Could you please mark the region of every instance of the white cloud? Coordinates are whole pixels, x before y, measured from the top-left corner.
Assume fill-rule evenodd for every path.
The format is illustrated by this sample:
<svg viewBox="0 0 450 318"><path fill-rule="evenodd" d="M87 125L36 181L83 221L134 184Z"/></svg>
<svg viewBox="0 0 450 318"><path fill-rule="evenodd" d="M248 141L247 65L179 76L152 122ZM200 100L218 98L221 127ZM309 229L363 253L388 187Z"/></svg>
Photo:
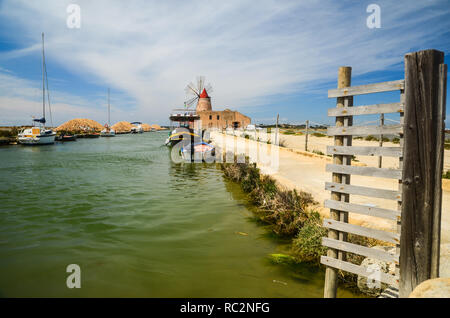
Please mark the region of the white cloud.
<svg viewBox="0 0 450 318"><path fill-rule="evenodd" d="M38 54L41 29L46 33L46 53L49 59L90 81L104 84L125 92L137 102L135 114L145 121L165 121L170 110L184 102L184 86L198 75L203 75L214 85L213 104L217 108L255 106L264 102L270 96L314 89L315 85L335 79L338 65L352 65L355 75L385 69L401 62L404 54L413 49L422 49L432 44L437 49L448 50L448 43L442 43L442 36L450 25L450 19L441 19L450 13L444 1L397 2L377 1L381 8L382 29L371 30L366 27L366 7L369 3L331 1L151 1L77 1L81 8L81 29L67 29L66 24L66 6L73 1L16 1L3 1L0 11L0 17L8 20L23 42L24 48L0 54L0 62L19 56ZM440 10L428 10L432 3L441 4Z"/></svg>
<svg viewBox="0 0 450 318"><path fill-rule="evenodd" d="M39 118L42 114L42 90L38 83L33 81L22 79L8 73L3 73L0 69L0 108L1 112L0 121L0 126L5 126L31 123L32 116ZM54 125L58 125L68 120L75 118L91 118L98 121L102 124L106 122L107 115L106 110L107 104L106 95L94 100L88 100L82 97L76 96L62 92L56 91L52 91L50 97L51 101L52 117L47 106L46 113L47 123L51 125L51 116L53 119ZM113 98L111 104L111 119L113 123L120 120L132 120L133 112L120 109L117 105L123 104L123 100L119 98Z"/></svg>

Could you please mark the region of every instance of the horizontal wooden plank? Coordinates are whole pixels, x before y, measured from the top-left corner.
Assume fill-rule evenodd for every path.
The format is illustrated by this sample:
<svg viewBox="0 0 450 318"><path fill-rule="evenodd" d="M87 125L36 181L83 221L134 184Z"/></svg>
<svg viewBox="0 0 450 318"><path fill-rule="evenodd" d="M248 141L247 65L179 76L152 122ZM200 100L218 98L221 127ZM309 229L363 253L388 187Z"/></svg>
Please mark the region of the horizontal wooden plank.
<svg viewBox="0 0 450 318"><path fill-rule="evenodd" d="M399 260L399 255L395 254L392 254L382 250L363 246L343 241L333 239L324 237L322 239L322 245L331 248L360 255L388 262L393 262L398 264Z"/></svg>
<svg viewBox="0 0 450 318"><path fill-rule="evenodd" d="M341 183L325 182L325 190L348 194L359 195L370 197L393 200L401 201L401 193L395 190L390 190L373 188L360 186L350 185Z"/></svg>
<svg viewBox="0 0 450 318"><path fill-rule="evenodd" d="M324 205L327 208L342 211L354 213L371 216L392 220L397 220L400 215L400 211L394 210L385 209L376 207L372 207L364 205L349 203L340 201L332 200L325 200Z"/></svg>
<svg viewBox="0 0 450 318"><path fill-rule="evenodd" d="M378 271L374 268L369 268L361 265L357 265L337 259L325 256L321 256L321 263L325 265L362 276L367 277L375 281L378 281L393 286L398 287L399 283L399 279L397 276L391 275L382 271Z"/></svg>
<svg viewBox="0 0 450 318"><path fill-rule="evenodd" d="M374 156L397 157L403 157L403 152L401 147L382 147L360 146L327 146L327 154L332 155L336 154L337 155L351 155Z"/></svg>
<svg viewBox="0 0 450 318"><path fill-rule="evenodd" d="M347 88L332 89L328 91L328 98L351 96L357 95L374 93L391 91L400 90L404 90L404 80L399 80L395 81L391 81L365 85L357 86L345 87Z"/></svg>
<svg viewBox="0 0 450 318"><path fill-rule="evenodd" d="M326 164L326 171L335 173L355 175L368 176L384 178L396 179L400 180L402 177L402 170L398 169L379 168L373 167L365 167L344 165L330 164Z"/></svg>
<svg viewBox="0 0 450 318"><path fill-rule="evenodd" d="M388 103L386 104L379 104L360 106L347 107L335 108L328 109L328 116L345 116L366 115L374 114L395 113L400 113L404 112L404 103Z"/></svg>
<svg viewBox="0 0 450 318"><path fill-rule="evenodd" d="M400 240L400 235L397 233L390 232L369 228L347 223L342 222L330 219L323 219L323 226L332 229L343 232L352 233L352 234L364 236L380 240L395 244L399 244Z"/></svg>
<svg viewBox="0 0 450 318"><path fill-rule="evenodd" d="M360 126L338 127L327 127L327 134L330 136L341 136L356 135L360 136L371 135L386 135L399 134L403 133L403 125L386 125L382 126Z"/></svg>

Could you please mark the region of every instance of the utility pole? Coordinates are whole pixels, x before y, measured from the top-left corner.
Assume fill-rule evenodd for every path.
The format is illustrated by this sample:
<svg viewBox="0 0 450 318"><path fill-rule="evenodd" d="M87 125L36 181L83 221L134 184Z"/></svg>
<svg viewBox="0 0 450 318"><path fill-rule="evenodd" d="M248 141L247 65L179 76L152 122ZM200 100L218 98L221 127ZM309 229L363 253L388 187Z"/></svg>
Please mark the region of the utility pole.
<svg viewBox="0 0 450 318"><path fill-rule="evenodd" d="M305 151L308 151L308 142L309 126L309 120L306 120L306 125L305 140Z"/></svg>
<svg viewBox="0 0 450 318"><path fill-rule="evenodd" d="M276 126L275 135L275 144L278 145L278 128L279 118L279 114L277 114Z"/></svg>

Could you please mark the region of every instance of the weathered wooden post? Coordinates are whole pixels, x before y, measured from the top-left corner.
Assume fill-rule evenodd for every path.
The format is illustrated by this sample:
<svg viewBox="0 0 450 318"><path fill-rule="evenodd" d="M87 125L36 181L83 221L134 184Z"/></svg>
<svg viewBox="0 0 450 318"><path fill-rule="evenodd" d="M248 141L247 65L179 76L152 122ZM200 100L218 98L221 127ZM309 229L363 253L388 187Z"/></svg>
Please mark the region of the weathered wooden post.
<svg viewBox="0 0 450 318"><path fill-rule="evenodd" d="M384 124L384 114L380 114L380 126L381 128ZM379 156L378 159L378 168L381 168L382 166L382 156ZM383 145L383 136L382 134L380 135L379 146L382 147Z"/></svg>
<svg viewBox="0 0 450 318"><path fill-rule="evenodd" d="M337 269L332 267L327 266L325 275L324 296L326 298L336 298L337 290ZM351 87L351 67L340 67L338 73L338 88ZM330 217L331 219L343 222L348 222L348 212L330 209ZM351 165L351 156L339 155L333 155L333 163L337 165ZM335 136L334 146L351 146L351 142L352 136ZM332 181L335 183L350 183L350 174L332 173ZM337 97L337 108L347 107L353 105L353 99L352 95L347 97ZM335 240L346 240L346 234L329 228L328 237ZM327 254L328 257L345 260L345 252L329 248ZM331 192L331 200L349 202L349 195L337 192ZM336 119L336 127L350 126L352 123L348 117L338 116Z"/></svg>
<svg viewBox="0 0 450 318"><path fill-rule="evenodd" d="M308 151L308 142L309 126L309 120L306 120L306 125L305 129L306 127L305 136L305 151Z"/></svg>
<svg viewBox="0 0 450 318"><path fill-rule="evenodd" d="M405 54L405 104L402 197L400 254L400 272L399 297L407 297L416 286L427 279L438 276L439 264L440 220L442 195L441 182L444 148L444 132L446 81L447 68L444 64L444 53L436 50L426 50Z"/></svg>
<svg viewBox="0 0 450 318"><path fill-rule="evenodd" d="M278 128L279 118L279 114L277 114L276 124L275 137L275 145L278 145Z"/></svg>

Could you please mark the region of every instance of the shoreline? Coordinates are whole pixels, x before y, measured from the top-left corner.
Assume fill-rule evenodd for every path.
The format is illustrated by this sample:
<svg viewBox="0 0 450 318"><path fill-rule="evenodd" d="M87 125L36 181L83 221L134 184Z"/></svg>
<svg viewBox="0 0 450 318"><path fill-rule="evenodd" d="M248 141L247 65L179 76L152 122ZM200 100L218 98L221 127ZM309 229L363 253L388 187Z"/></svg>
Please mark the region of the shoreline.
<svg viewBox="0 0 450 318"><path fill-rule="evenodd" d="M279 156L279 165L276 171L258 164L262 174L268 175L275 179L281 186L287 189L295 189L309 193L313 196L314 200L319 203L316 208L322 217L329 217L329 209L324 207L323 202L330 198L330 193L325 190L325 182L331 181L331 173L325 172L325 167L331 158L327 156L319 155L312 153L303 155L303 151L294 151L279 146L271 145L267 145L269 149L276 146ZM440 265L440 277L450 277L450 180L442 179L442 209L441 232ZM219 132L211 133L211 139L216 146L225 144L232 145L239 139L245 142L245 149L240 148L236 149L238 153L244 152L247 155L266 143L264 143L235 136L226 135ZM380 219L376 217L352 214L349 218L349 223L378 229L395 231L396 227L395 222ZM379 187L395 190L397 187L397 181L380 178L372 178L352 176L352 182L355 181L358 185L367 186L377 185ZM362 197L354 195L351 202L362 204L370 204L389 208L396 209L396 202L388 200ZM284 138L280 135L280 139ZM309 141L313 144L313 140Z"/></svg>

